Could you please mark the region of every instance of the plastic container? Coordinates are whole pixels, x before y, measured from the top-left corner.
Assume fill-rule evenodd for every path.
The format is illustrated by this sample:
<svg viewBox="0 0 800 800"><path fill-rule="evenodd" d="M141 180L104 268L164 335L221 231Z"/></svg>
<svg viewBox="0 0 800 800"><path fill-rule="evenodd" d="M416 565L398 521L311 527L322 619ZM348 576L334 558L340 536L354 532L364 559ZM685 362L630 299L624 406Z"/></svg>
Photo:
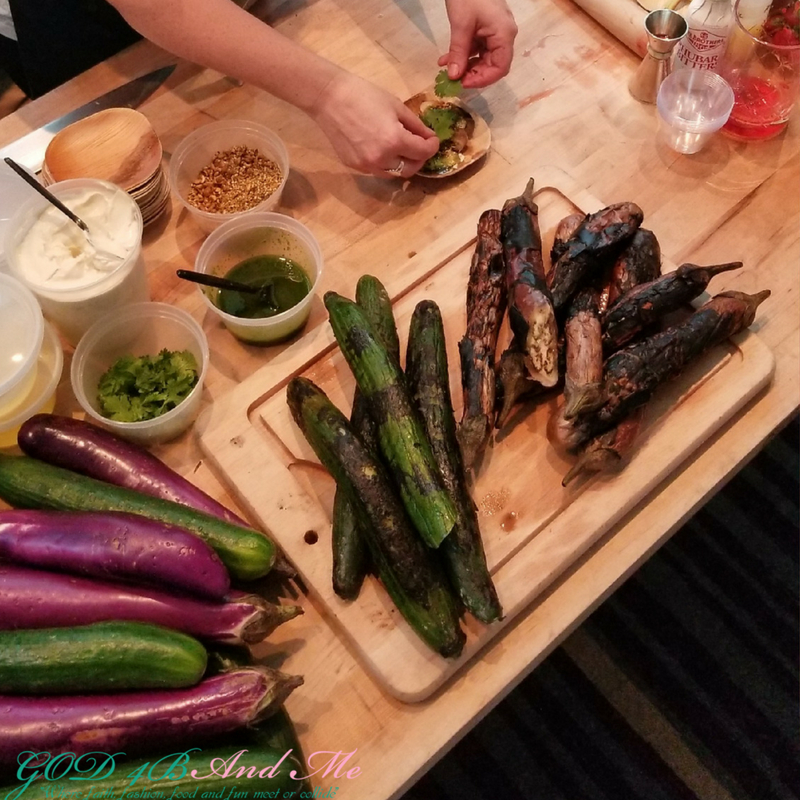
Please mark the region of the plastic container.
<svg viewBox="0 0 800 800"><path fill-rule="evenodd" d="M0 416L7 414L27 395L33 384L36 374L36 366L44 335L44 322L41 310L33 294L21 283L13 277L0 274Z"/></svg>
<svg viewBox="0 0 800 800"><path fill-rule="evenodd" d="M200 409L204 381L209 361L209 350L206 337L200 325L187 313L169 304L150 302L133 304L107 315L95 323L79 342L72 359L71 380L73 390L80 405L92 421L129 440L145 445L168 441L182 433L195 419ZM164 348L175 351L188 350L195 356L198 366L198 381L188 396L175 408L151 420L132 422L119 422L108 419L100 413L96 395L99 379L114 362L123 355L155 355Z"/></svg>
<svg viewBox="0 0 800 800"><path fill-rule="evenodd" d="M45 323L41 310L33 294L20 282L11 276L0 273L0 448L15 447L17 432L22 422L49 404L51 411L54 404L55 392L63 366L63 355L58 337L50 326Z"/></svg>
<svg viewBox="0 0 800 800"><path fill-rule="evenodd" d="M171 189L204 232L210 232L224 223L248 213L273 210L278 203L289 173L290 166L288 153L280 137L268 128L253 122L238 120L221 120L198 128L182 140L175 149L170 160L168 175ZM204 168L211 163L216 153L227 151L238 146L245 146L259 150L260 154L276 163L282 172L282 181L276 190L258 205L244 211L233 213L213 213L200 210L187 201L188 190Z"/></svg>
<svg viewBox="0 0 800 800"><path fill-rule="evenodd" d="M659 127L662 140L675 151L685 154L695 153L702 149L727 120L733 107L734 95L730 85L716 73L705 70L685 70L674 71L661 84L657 98L660 123Z"/></svg>
<svg viewBox="0 0 800 800"><path fill-rule="evenodd" d="M63 353L59 337L54 327L44 321L44 336L37 360L34 378L27 393L15 406L0 414L0 449L16 447L19 428L29 418L38 413L51 413L55 408L57 388L63 372Z"/></svg>
<svg viewBox="0 0 800 800"><path fill-rule="evenodd" d="M42 213L52 207L45 199L36 193L21 207L8 224L5 239L5 253L10 273L25 284L36 296L46 317L56 325L69 343L75 345L92 324L110 310L149 299L146 271L142 255L141 240L143 226L141 212L133 199L112 183L96 179L74 179L51 184L50 191L69 206L71 196L93 189L103 192L116 193L123 202L129 205L133 222L136 245L114 268L85 282L73 285L61 285L55 282L35 282L18 252L18 248Z"/></svg>
<svg viewBox="0 0 800 800"><path fill-rule="evenodd" d="M216 303L220 290L209 287L198 287L209 309L220 318L231 333L242 341L254 344L274 344L291 337L305 325L323 272L323 259L319 244L309 229L301 223L285 215L269 212L254 212L230 221L209 235L199 250L195 262L195 271L223 277L240 261L256 255L278 255L292 259L307 273L311 282L311 289L301 302L284 312L270 317L248 319L235 316L222 311Z"/></svg>

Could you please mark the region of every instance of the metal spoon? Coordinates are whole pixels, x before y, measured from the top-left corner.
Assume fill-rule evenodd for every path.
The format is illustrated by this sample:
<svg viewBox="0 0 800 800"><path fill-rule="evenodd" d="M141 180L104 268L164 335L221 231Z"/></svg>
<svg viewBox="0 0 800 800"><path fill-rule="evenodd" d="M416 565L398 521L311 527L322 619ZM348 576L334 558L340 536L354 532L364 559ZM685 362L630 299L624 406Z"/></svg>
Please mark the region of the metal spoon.
<svg viewBox="0 0 800 800"><path fill-rule="evenodd" d="M6 156L3 161L34 189L66 216L77 226L82 230L88 242L101 257L122 260L122 256L99 248L92 240L88 225L82 220L60 200L48 190L33 176L11 158Z"/></svg>
<svg viewBox="0 0 800 800"><path fill-rule="evenodd" d="M204 273L188 270L178 269L175 274L180 278L192 282L217 288L258 295L260 300L273 309L277 311L277 303L274 296L274 283L270 282L260 286L254 286Z"/></svg>

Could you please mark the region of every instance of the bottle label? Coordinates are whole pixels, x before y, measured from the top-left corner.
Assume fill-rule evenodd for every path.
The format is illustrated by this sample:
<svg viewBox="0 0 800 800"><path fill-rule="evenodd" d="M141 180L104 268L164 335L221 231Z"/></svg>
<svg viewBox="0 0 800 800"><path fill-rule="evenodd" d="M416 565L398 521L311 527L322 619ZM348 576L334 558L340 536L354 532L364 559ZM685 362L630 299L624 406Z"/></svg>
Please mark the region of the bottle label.
<svg viewBox="0 0 800 800"><path fill-rule="evenodd" d="M680 47L677 54L677 61L690 68L712 70L716 69L725 49L726 37L707 30L690 30Z"/></svg>

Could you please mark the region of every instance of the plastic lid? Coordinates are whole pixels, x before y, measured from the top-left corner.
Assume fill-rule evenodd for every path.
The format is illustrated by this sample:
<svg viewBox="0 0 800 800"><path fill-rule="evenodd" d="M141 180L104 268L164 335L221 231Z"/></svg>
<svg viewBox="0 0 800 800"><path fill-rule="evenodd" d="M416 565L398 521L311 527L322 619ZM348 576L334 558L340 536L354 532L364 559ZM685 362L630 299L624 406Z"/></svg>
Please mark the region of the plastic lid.
<svg viewBox="0 0 800 800"><path fill-rule="evenodd" d="M41 310L33 293L12 276L0 273L0 398L8 394L30 374L38 358L42 344L44 332L44 322Z"/></svg>

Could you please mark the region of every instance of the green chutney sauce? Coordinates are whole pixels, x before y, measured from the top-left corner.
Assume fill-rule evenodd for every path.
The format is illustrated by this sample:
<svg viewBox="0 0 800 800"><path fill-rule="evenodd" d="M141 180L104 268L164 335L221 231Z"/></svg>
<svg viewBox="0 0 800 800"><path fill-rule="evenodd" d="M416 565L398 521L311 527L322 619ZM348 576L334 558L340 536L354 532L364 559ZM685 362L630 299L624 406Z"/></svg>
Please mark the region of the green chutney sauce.
<svg viewBox="0 0 800 800"><path fill-rule="evenodd" d="M252 294L226 289L220 289L216 304L224 312L242 318L261 318L274 316L288 310L298 304L311 291L311 282L306 272L294 261L285 257L272 255L261 255L248 258L238 263L225 274L225 278L256 287L269 287L265 293Z"/></svg>

